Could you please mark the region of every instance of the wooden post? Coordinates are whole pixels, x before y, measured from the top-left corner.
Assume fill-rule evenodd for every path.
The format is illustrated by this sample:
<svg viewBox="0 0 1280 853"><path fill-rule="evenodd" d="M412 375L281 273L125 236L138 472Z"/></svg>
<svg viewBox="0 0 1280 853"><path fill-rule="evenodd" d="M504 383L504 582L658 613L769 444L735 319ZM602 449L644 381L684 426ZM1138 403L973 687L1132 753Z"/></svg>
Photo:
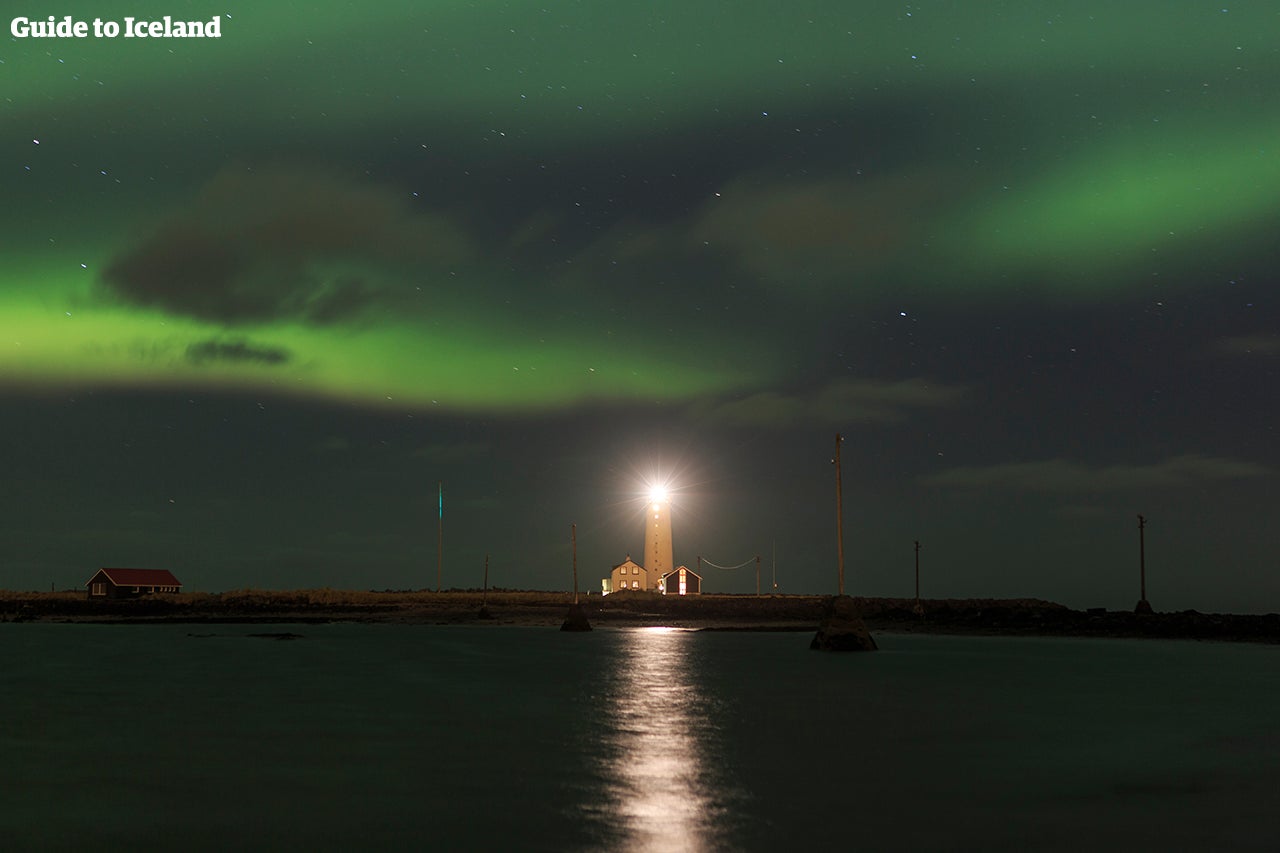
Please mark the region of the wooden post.
<svg viewBox="0 0 1280 853"><path fill-rule="evenodd" d="M574 597L568 613L561 627L561 631L581 632L592 631L591 626L582 607L579 602L576 561L576 524L571 524L571 543Z"/></svg>
<svg viewBox="0 0 1280 853"><path fill-rule="evenodd" d="M836 504L837 526L838 574L838 595L844 596L844 559L842 521L842 494L840 448L842 440L841 434L836 434L835 456L833 461L836 471Z"/></svg>
<svg viewBox="0 0 1280 853"><path fill-rule="evenodd" d="M487 596L489 565L489 554L486 554L484 565L484 581L481 606L478 612L478 618L483 619L492 619L492 614L488 611L487 604Z"/></svg>
<svg viewBox="0 0 1280 853"><path fill-rule="evenodd" d="M859 613L855 599L845 595L843 534L842 491L840 450L842 436L837 433L835 457L831 460L836 469L836 504L838 571L838 595L830 600L817 632L810 645L811 649L838 651L872 651L878 648Z"/></svg>
<svg viewBox="0 0 1280 853"><path fill-rule="evenodd" d="M1135 614L1150 614L1154 612L1146 597L1145 584L1145 532L1146 519L1142 514L1138 514L1139 546L1140 586L1140 598L1134 609Z"/></svg>
<svg viewBox="0 0 1280 853"><path fill-rule="evenodd" d="M1138 514L1138 526L1140 537L1140 599L1146 601L1145 586L1145 549L1144 532L1146 520L1142 514Z"/></svg>
<svg viewBox="0 0 1280 853"><path fill-rule="evenodd" d="M914 543L915 559L915 596L917 608L920 606L919 573L919 559L920 543L917 539Z"/></svg>
<svg viewBox="0 0 1280 853"><path fill-rule="evenodd" d="M572 560L573 580L574 602L576 606L579 602L576 563L576 523L571 525L571 540Z"/></svg>
<svg viewBox="0 0 1280 853"><path fill-rule="evenodd" d="M573 576L574 597L568 613L561 627L561 631L580 632L585 632L593 630L583 608L579 603L576 562L576 524L571 524L571 541Z"/></svg>
<svg viewBox="0 0 1280 853"><path fill-rule="evenodd" d="M772 548L772 594L778 594L778 586L776 578L776 540L774 540Z"/></svg>

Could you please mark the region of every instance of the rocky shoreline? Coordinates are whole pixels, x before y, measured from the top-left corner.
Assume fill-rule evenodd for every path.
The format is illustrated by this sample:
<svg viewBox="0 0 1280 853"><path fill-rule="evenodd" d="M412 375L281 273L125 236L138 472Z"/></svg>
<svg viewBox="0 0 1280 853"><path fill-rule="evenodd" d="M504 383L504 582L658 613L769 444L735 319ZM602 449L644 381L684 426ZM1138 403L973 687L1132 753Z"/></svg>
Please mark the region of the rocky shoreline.
<svg viewBox="0 0 1280 853"><path fill-rule="evenodd" d="M135 600L91 600L77 593L0 593L0 622L314 624L340 621L451 625L562 625L571 599L570 593L497 591L484 596L478 591L416 592L308 591L245 591L216 594L159 595ZM856 598L856 602L869 630L882 632L1006 636L1069 636L1111 638L1155 638L1280 643L1280 614L1254 615L1210 614L1189 611L1144 614L1099 610L1077 611L1052 602L1033 599L969 599L923 600L918 612L912 599ZM587 595L581 599L586 617L597 628L655 626L708 630L809 631L816 628L831 597L791 595L706 595L683 598L644 593L621 593L606 597ZM489 618L479 617L483 600Z"/></svg>

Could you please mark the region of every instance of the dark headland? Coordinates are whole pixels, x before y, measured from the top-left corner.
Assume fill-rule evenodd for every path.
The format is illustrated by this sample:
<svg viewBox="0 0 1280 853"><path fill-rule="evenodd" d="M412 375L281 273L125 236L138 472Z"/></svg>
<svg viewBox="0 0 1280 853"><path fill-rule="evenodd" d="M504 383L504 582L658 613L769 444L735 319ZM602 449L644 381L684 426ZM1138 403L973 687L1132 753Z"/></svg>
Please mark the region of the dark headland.
<svg viewBox="0 0 1280 853"><path fill-rule="evenodd" d="M0 621L124 623L261 623L392 622L413 624L561 626L571 593L489 590L486 605L491 619L478 619L482 594L480 590L435 592L394 591L370 592L322 589L290 591L243 590L234 592L157 595L135 600L88 600L83 592L0 592ZM1280 643L1280 615L1213 614L1194 611L1139 613L1098 609L1076 610L1038 599L972 599L922 600L923 614L915 612L915 599L856 598L857 607L871 632L1028 636L1137 637ZM818 625L832 597L800 595L706 595L682 597L630 592L606 596L582 596L582 611L596 628L654 626L710 630L811 631Z"/></svg>

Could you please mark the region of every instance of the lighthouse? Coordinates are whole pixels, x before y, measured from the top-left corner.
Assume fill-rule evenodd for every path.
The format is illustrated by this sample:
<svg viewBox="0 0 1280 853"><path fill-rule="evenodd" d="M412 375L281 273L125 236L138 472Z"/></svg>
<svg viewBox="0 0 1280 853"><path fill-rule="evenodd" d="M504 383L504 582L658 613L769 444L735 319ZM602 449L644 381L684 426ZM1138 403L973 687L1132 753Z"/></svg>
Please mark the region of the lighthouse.
<svg viewBox="0 0 1280 853"><path fill-rule="evenodd" d="M649 491L643 503L643 542L644 566L634 562L630 555L621 563L612 567L609 577L600 579L602 594L625 591L647 591L678 595L694 595L702 593L702 580L700 574L674 563L671 515L672 505L668 489L664 486L653 486Z"/></svg>
<svg viewBox="0 0 1280 853"><path fill-rule="evenodd" d="M669 494L664 487L656 487L650 490L646 511L644 568L647 572L649 588L657 590L660 579L674 569L672 535Z"/></svg>

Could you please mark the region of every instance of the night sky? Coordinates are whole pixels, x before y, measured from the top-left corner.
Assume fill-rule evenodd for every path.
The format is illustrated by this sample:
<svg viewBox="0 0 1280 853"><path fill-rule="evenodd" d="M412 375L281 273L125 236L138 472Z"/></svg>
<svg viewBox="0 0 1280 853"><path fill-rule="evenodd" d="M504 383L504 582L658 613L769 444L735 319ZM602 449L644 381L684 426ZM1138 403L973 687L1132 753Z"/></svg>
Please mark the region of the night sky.
<svg viewBox="0 0 1280 853"><path fill-rule="evenodd" d="M842 443L847 588L858 595L911 596L918 538L924 597L1043 597L1077 607L1131 608L1138 597L1138 512L1146 515L1147 594L1156 610L1280 611L1277 535L1280 150L1280 13L1272 3L1146 2L545 2L90 2L11 4L0 52L0 417L5 487L0 498L0 588L80 587L99 566L169 567L191 589L436 587L437 483L444 482L444 587L479 587L487 553L492 583L510 588L568 589L572 523L584 589L629 554L641 559L645 483L670 481L676 562L734 565L759 555L785 593L836 591L834 436ZM9 16L222 18L220 39L13 39ZM754 592L754 569L704 569L706 591Z"/></svg>

